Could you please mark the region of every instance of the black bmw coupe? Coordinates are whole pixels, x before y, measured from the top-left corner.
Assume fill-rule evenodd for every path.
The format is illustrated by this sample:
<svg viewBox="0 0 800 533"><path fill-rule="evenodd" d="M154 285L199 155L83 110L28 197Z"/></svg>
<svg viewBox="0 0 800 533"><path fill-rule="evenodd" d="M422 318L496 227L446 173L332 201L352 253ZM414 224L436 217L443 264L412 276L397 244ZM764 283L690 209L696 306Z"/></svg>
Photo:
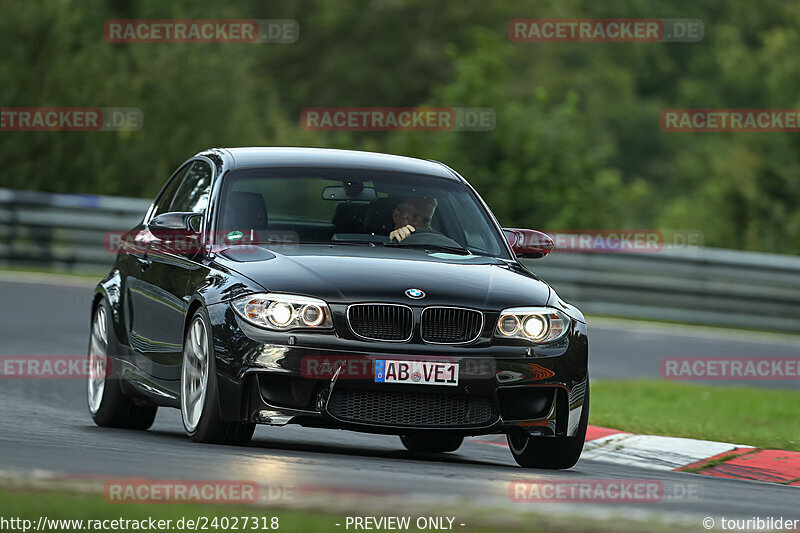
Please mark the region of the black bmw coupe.
<svg viewBox="0 0 800 533"><path fill-rule="evenodd" d="M97 425L144 429L152 425L158 406L179 408L187 436L197 442L240 444L250 441L256 424L279 426L288 424L400 435L403 446L414 452L456 451L466 436L504 433L518 465L556 469L573 467L581 454L587 426L589 399L587 327L582 312L560 299L555 291L518 260L546 256L554 241L536 230L502 229L484 202L464 178L443 163L375 153L307 148L208 149L189 159L174 172L138 226L120 236L115 266L96 288L91 311L89 410Z"/></svg>

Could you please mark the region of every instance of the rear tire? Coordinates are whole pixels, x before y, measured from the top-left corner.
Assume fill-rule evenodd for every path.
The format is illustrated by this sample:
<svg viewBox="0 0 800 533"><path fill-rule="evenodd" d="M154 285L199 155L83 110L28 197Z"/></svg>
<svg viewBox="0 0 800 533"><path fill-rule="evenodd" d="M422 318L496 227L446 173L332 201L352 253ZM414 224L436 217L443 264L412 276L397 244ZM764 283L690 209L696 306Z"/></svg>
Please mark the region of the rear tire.
<svg viewBox="0 0 800 533"><path fill-rule="evenodd" d="M568 469L575 465L580 457L583 449L588 422L589 406L589 384L587 379L586 394L578 428L575 436L567 437L531 437L522 429L507 435L508 445L514 458L518 465L527 468L554 469Z"/></svg>
<svg viewBox="0 0 800 533"><path fill-rule="evenodd" d="M87 379L87 396L89 411L97 426L145 430L152 426L158 407L136 405L133 398L123 393L121 386L121 376L109 372L109 366L112 361L108 357L109 341L114 334L108 305L104 297L93 310L89 348L89 362L90 374Z"/></svg>
<svg viewBox="0 0 800 533"><path fill-rule="evenodd" d="M402 435L400 438L402 443L407 450L414 452L453 452L457 450L463 442L464 437L460 435L438 434L426 435L428 434L412 434L408 435Z"/></svg>
<svg viewBox="0 0 800 533"><path fill-rule="evenodd" d="M208 315L204 308L199 308L193 316L185 336L181 369L181 412L185 433L193 442L243 445L250 441L255 429L255 423L245 423L229 422L222 419L220 415L213 339L210 332Z"/></svg>

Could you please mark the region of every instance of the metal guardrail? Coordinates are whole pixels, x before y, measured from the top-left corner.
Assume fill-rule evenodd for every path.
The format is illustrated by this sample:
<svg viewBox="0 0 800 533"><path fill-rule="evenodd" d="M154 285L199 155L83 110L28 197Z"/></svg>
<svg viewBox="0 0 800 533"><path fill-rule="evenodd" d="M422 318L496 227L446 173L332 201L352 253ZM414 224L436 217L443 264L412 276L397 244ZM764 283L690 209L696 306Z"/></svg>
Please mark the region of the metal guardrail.
<svg viewBox="0 0 800 533"><path fill-rule="evenodd" d="M52 268L99 273L108 269L113 262L115 256L104 247L104 240L107 232L131 229L142 219L151 202L148 200L87 195L70 195L0 189L0 265Z"/></svg>
<svg viewBox="0 0 800 533"><path fill-rule="evenodd" d="M578 306L586 313L736 327L800 332L800 257L707 248L665 249L657 253L643 254L553 253L542 260L525 261L526 266L547 280L565 300Z"/></svg>
<svg viewBox="0 0 800 533"><path fill-rule="evenodd" d="M568 253L555 251L544 259L524 261L526 265L550 283L564 299L579 306L585 313L666 320L703 324L800 332L800 257L706 248L664 249L656 253L627 254L615 253ZM82 195L68 195L0 189L0 265L53 268L102 273L113 263L113 255L103 246L106 232L130 229L139 222L150 204L150 200Z"/></svg>

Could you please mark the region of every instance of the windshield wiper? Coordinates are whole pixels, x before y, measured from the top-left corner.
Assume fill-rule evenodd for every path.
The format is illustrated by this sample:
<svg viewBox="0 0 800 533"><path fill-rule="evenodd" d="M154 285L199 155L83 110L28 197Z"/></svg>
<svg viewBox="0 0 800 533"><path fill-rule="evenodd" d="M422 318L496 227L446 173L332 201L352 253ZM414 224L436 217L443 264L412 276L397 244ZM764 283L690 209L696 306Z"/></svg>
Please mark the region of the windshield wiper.
<svg viewBox="0 0 800 533"><path fill-rule="evenodd" d="M475 255L473 252L466 248L453 246L425 244L405 244L392 242L382 244L387 247L408 248L431 250L441 251L461 255Z"/></svg>
<svg viewBox="0 0 800 533"><path fill-rule="evenodd" d="M329 241L306 241L288 242L285 244L309 244L332 245L364 245L375 246L376 244L375 242L367 240L331 240Z"/></svg>

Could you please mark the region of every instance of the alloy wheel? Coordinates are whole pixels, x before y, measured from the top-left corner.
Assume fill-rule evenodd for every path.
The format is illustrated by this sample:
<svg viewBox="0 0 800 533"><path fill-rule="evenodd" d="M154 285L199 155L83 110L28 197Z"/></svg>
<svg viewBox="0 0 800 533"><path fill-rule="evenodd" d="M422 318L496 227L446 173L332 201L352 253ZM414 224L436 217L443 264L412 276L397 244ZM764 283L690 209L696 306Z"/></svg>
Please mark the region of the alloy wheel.
<svg viewBox="0 0 800 533"><path fill-rule="evenodd" d="M101 304L96 310L92 326L91 339L89 353L89 375L87 379L87 388L88 404L91 414L96 414L100 408L105 388L108 344L108 336L106 314L105 308Z"/></svg>
<svg viewBox="0 0 800 533"><path fill-rule="evenodd" d="M209 351L207 330L204 322L200 317L196 317L191 324L184 348L181 381L181 410L183 421L187 431L192 432L197 428L204 407L208 380L208 355Z"/></svg>

